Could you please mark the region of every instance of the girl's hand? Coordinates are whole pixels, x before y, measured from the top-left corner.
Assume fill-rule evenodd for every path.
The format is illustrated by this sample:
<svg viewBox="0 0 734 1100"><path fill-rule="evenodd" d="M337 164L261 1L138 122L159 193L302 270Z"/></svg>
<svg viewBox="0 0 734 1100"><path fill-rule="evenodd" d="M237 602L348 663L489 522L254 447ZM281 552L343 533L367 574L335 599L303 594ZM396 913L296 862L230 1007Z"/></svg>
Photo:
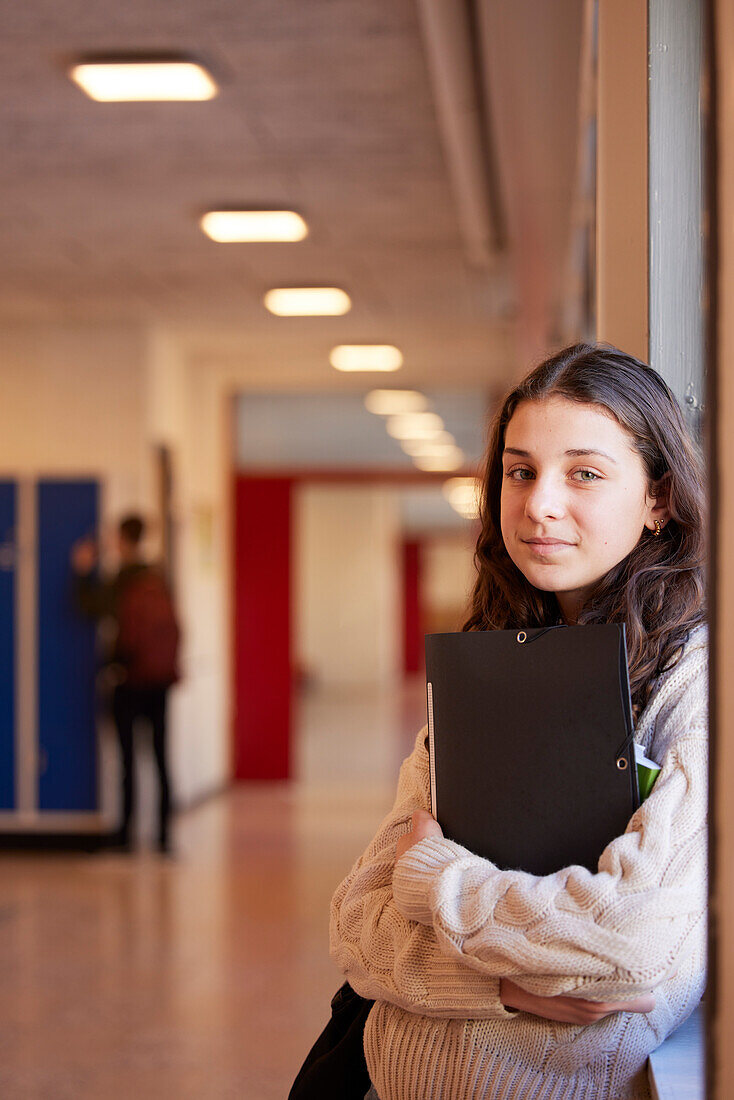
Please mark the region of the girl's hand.
<svg viewBox="0 0 734 1100"><path fill-rule="evenodd" d="M433 816L425 810L419 809L412 814L412 822L411 831L400 838L396 848L396 863L408 849L421 840L427 838L443 838L442 829Z"/></svg>
<svg viewBox="0 0 734 1100"><path fill-rule="evenodd" d="M542 997L528 993L509 979L503 977L500 984L500 998L505 1007L516 1009L559 1022L583 1025L592 1024L615 1012L626 1012L647 1013L655 1008L655 997L651 994L645 994L631 1001L617 1002L595 1002L565 995L550 997Z"/></svg>

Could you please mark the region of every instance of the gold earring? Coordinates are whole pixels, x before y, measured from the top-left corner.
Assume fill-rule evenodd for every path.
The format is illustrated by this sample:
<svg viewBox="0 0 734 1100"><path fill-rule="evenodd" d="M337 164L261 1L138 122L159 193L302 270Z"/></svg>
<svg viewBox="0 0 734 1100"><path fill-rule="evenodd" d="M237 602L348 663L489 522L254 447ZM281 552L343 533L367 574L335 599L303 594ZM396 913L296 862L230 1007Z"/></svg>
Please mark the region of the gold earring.
<svg viewBox="0 0 734 1100"><path fill-rule="evenodd" d="M659 537L661 533L663 524L662 526L660 520L656 520L655 522L654 537Z"/></svg>

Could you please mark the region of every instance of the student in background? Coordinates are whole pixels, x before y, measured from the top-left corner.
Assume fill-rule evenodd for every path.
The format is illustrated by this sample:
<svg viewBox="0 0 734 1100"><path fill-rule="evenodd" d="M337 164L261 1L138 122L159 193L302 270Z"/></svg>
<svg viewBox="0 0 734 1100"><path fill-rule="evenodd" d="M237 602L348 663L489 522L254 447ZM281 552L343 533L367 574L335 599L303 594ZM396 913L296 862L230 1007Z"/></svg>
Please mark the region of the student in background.
<svg viewBox="0 0 734 1100"><path fill-rule="evenodd" d="M73 549L72 558L77 604L81 612L89 617L111 620L113 639L109 655L108 677L113 684L111 707L120 747L122 776L122 820L115 838L116 845L127 851L131 846L131 828L135 805L134 735L137 723L143 721L150 726L160 788L157 845L160 852L169 853L171 799L167 765L167 746L166 715L168 690L179 678L178 662L179 628L169 589L161 570L145 562L140 551L146 524L138 514L131 514L122 519L118 528L117 546L120 564L118 572L107 580L97 577L98 556L96 543L91 539L80 540Z"/></svg>
<svg viewBox="0 0 734 1100"><path fill-rule="evenodd" d="M625 621L636 741L662 768L653 791L601 855L595 874L577 865L543 876L500 868L451 841L430 814L430 782L425 728L401 770L395 807L332 898L331 953L358 994L374 1000L363 1034L372 1098L399 1100L649 1100L646 1057L690 1014L704 992L706 936L707 635L704 620L704 479L701 461L673 395L655 370L612 347L577 345L544 362L507 396L493 424L484 473L474 591L466 631ZM537 718L542 729L543 698L537 699Z"/></svg>

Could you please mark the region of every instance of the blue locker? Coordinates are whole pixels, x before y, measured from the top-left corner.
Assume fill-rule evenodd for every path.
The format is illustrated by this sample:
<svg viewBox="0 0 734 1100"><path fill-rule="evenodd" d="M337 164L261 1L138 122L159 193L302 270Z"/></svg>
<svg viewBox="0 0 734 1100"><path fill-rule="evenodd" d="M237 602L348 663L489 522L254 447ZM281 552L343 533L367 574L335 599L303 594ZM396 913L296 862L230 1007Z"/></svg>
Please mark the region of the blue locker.
<svg viewBox="0 0 734 1100"><path fill-rule="evenodd" d="M17 496L15 484L11 482L0 482L0 809L7 810L15 808L15 636L15 535Z"/></svg>
<svg viewBox="0 0 734 1100"><path fill-rule="evenodd" d="M97 751L95 717L95 625L81 618L74 608L69 557L74 541L97 530L99 502L98 483L90 480L63 481L46 479L37 485L38 571L38 715L39 771L38 807L42 811L92 811L97 809Z"/></svg>

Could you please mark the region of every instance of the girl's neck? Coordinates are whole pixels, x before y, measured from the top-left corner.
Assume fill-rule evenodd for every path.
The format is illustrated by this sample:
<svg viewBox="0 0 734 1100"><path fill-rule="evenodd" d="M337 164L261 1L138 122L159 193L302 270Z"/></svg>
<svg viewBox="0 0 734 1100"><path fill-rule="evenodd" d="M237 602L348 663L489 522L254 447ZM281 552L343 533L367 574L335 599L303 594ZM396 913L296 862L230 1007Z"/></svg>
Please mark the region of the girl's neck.
<svg viewBox="0 0 734 1100"><path fill-rule="evenodd" d="M557 594L556 598L562 618L567 625L574 625L577 623L580 607L578 601L568 597L564 594Z"/></svg>

